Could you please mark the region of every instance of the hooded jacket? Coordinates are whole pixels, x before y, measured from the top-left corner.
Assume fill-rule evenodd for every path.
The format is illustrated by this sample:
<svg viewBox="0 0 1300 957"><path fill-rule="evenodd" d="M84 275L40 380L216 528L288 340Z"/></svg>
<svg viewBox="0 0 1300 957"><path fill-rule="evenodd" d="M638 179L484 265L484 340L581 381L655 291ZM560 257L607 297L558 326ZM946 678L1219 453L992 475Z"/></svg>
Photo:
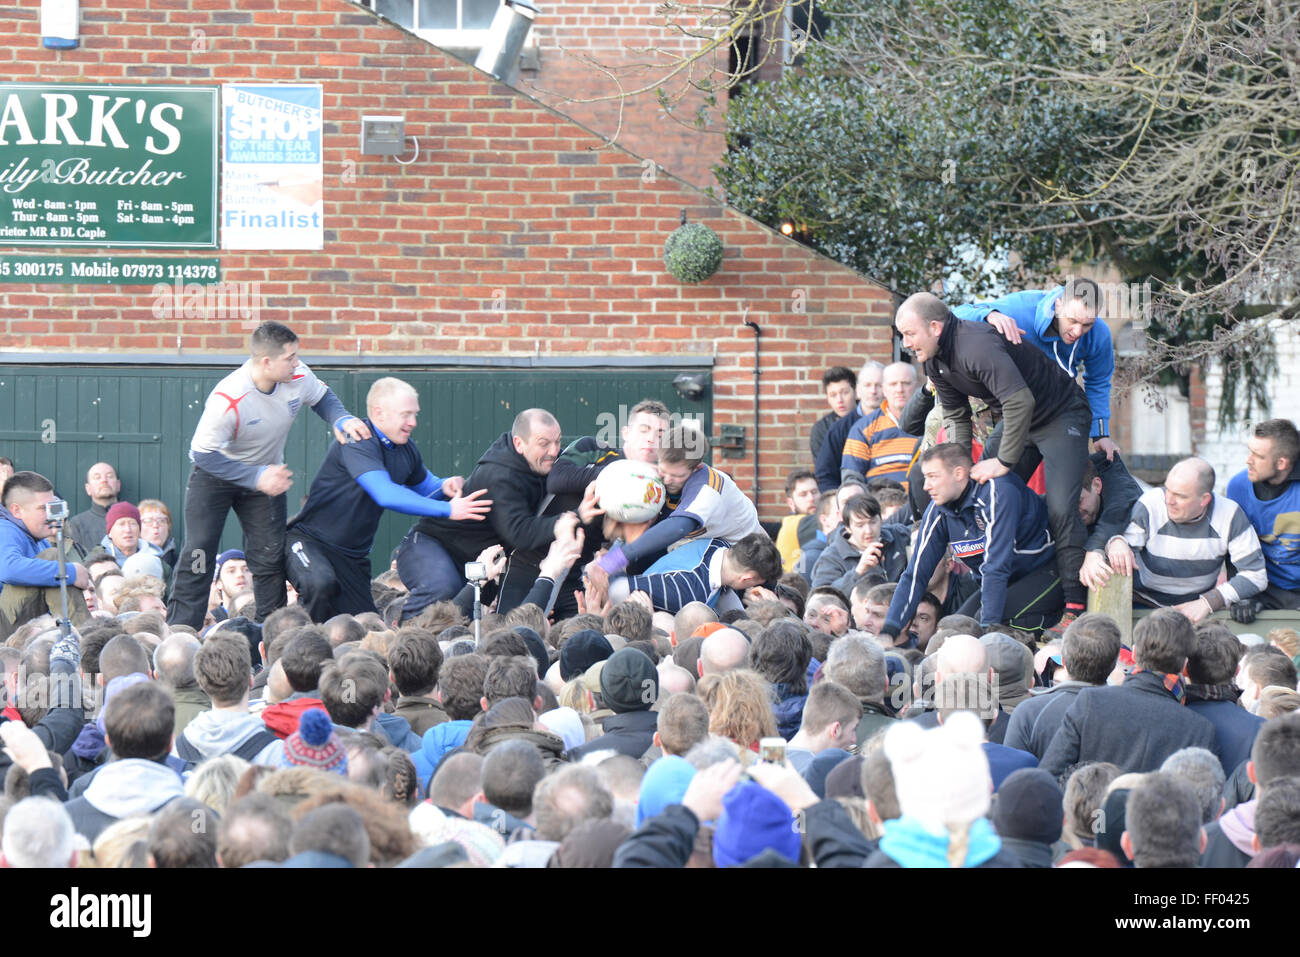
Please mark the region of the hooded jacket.
<svg viewBox="0 0 1300 957"><path fill-rule="evenodd" d="M1200 861L1201 867L1228 868L1244 868L1255 854L1252 843L1255 832L1254 820L1256 799L1235 806L1222 814L1220 818L1205 827L1207 843Z"/></svg>
<svg viewBox="0 0 1300 957"><path fill-rule="evenodd" d="M813 588L829 585L848 595L859 577L855 569L862 552L849 541L847 529L839 525L831 534L828 542L812 571L811 584ZM906 526L891 523L880 526L880 540L885 544L880 563L876 566L885 572L886 581L897 581L907 567L909 535Z"/></svg>
<svg viewBox="0 0 1300 957"><path fill-rule="evenodd" d="M484 453L465 483L462 495L467 496L481 489L487 489L487 496L494 504L485 522L460 522L442 518L426 518L415 524L415 529L439 541L458 562L473 561L485 548L498 543L504 545L508 553L516 549L545 552L551 543L556 516L541 516L537 514L546 496L547 476L533 472L526 459L515 450L510 432L504 432Z"/></svg>
<svg viewBox="0 0 1300 957"><path fill-rule="evenodd" d="M36 558L36 556L50 546L49 540L33 538L26 526L7 509L0 509L0 591L7 585L46 587L58 587L58 561Z"/></svg>
<svg viewBox="0 0 1300 957"><path fill-rule="evenodd" d="M465 749L485 756L501 743L512 740L522 740L534 745L542 756L547 773L564 763L564 743L562 738L549 732L533 730L532 726L519 724L504 724L491 727L480 725L471 729L464 742Z"/></svg>
<svg viewBox="0 0 1300 957"><path fill-rule="evenodd" d="M420 748L409 755L416 769L418 783L422 795L426 794L429 781L441 761L447 754L463 745L472 725L471 720L453 720L436 725L423 735Z"/></svg>
<svg viewBox="0 0 1300 957"><path fill-rule="evenodd" d="M1045 500L1030 491L1018 476L1011 474L980 484L970 480L958 499L942 505L932 501L922 518L915 553L899 581L881 632L896 639L904 623L911 620L930 580L951 544L954 553L981 581L980 621L985 628L1003 622L1007 585L1036 569L1055 562L1055 548L1048 526Z"/></svg>
<svg viewBox="0 0 1300 957"><path fill-rule="evenodd" d="M393 745L402 749L409 754L420 749L421 741L419 737L413 733L409 724L405 719L395 714L380 712L375 718L372 729L377 732L381 732Z"/></svg>
<svg viewBox="0 0 1300 957"><path fill-rule="evenodd" d="M99 770L81 796L71 799L64 805L77 831L93 843L103 829L118 820L135 815L149 815L183 793L183 784L180 775L167 765L144 759L122 759L108 764Z"/></svg>
<svg viewBox="0 0 1300 957"><path fill-rule="evenodd" d="M251 735L266 731L267 727L257 715L215 709L200 714L192 720L181 737L207 759L236 751ZM250 763L278 767L284 753L284 742L278 739L259 750ZM174 744L172 753L179 755Z"/></svg>
<svg viewBox="0 0 1300 957"><path fill-rule="evenodd" d="M996 300L956 307L951 311L961 320L986 321L989 313L995 311L1011 317L1024 332L1022 341L1031 343L1074 378L1081 364L1085 374L1085 390L1092 415L1091 438L1108 435L1111 382L1114 369L1114 353L1111 333L1105 322L1099 320L1073 344L1067 346L1051 328L1055 319L1055 307L1064 291L1064 285L1045 291L1025 291L1011 294Z"/></svg>

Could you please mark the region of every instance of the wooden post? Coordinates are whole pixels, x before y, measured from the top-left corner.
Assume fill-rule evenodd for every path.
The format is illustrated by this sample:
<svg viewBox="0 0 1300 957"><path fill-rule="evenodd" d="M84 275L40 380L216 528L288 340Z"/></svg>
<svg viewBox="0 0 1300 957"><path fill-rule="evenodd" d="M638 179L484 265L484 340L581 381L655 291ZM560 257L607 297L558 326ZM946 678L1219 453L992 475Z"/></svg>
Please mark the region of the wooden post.
<svg viewBox="0 0 1300 957"><path fill-rule="evenodd" d="M1118 623L1124 647L1131 647L1133 626L1132 621L1132 597L1133 577L1116 573L1112 574L1108 582L1101 589L1094 588L1089 590L1087 602L1087 611L1109 614Z"/></svg>

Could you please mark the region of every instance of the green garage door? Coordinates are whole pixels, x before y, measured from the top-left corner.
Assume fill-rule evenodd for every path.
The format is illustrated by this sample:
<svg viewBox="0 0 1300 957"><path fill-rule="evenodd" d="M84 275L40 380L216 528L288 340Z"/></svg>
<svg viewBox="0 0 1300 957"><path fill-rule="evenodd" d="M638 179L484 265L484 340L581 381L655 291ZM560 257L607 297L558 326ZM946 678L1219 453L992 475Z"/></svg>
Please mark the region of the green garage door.
<svg viewBox="0 0 1300 957"><path fill-rule="evenodd" d="M38 471L52 480L74 514L90 506L84 488L85 473L97 460L113 463L123 483L123 498L133 502L158 497L171 507L179 545L190 440L209 392L231 367L53 366L23 365L0 367L0 455L12 458L17 468ZM421 420L414 438L428 467L437 475L468 474L482 451L509 426L519 410L538 406L554 412L562 424L565 443L587 433L616 438L628 408L645 397L661 400L676 414L697 419L711 435L711 388L698 400L683 399L672 386L673 377L683 372L700 373L700 368L464 369L347 369L321 365L312 367L353 412L363 413L366 391L377 378L396 374L419 389ZM332 438L326 424L307 411L290 434L284 458L295 476L288 511L295 513ZM388 512L381 523L371 560L374 573L382 571L413 519ZM240 546L239 528L232 514L223 533L222 549Z"/></svg>

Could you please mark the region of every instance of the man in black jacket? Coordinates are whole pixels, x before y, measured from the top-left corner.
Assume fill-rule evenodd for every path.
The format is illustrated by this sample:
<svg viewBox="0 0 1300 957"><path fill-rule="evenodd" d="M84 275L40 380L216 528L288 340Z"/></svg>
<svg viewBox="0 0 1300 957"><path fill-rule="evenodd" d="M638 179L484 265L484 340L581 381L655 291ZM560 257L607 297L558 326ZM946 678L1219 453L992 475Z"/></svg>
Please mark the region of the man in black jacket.
<svg viewBox="0 0 1300 957"><path fill-rule="evenodd" d="M561 451L561 427L553 415L542 409L529 409L519 413L509 432L503 434L483 453L461 492L465 498L484 488L493 505L486 522L469 524L446 518L427 517L416 523L397 550L397 571L410 591L401 618L412 618L431 603L452 598L464 586L463 564L476 560L482 551L499 542L508 552L521 548L545 553L554 538L555 515L542 516L537 513L546 495L547 478ZM578 514L587 522L596 514L594 504L585 501Z"/></svg>
<svg viewBox="0 0 1300 957"><path fill-rule="evenodd" d="M1108 678L1114 669L1122 642L1118 626L1110 616L1097 613L1088 613L1076 619L1067 629L1062 641L1062 660L1065 676L1055 681L1051 687L1035 693L1018 705L1012 713L1003 744L1031 753L1041 761L1076 695L1088 688L1105 686Z"/></svg>
<svg viewBox="0 0 1300 957"><path fill-rule="evenodd" d="M620 430L621 448L613 448L598 436L584 436L569 444L558 457L546 480L546 495L541 508L542 515L553 517L567 511L578 512L591 484L610 463L623 459L657 466L658 453L671 419L667 405L648 398L637 403L627 412L627 423ZM578 610L574 593L582 588L581 572L605 544L602 521L598 519L583 527L584 546L567 579L558 585L552 606L557 620L577 615ZM503 606L513 607L522 602L523 595L536 579L545 550L531 551L521 549L511 556L506 578L501 587Z"/></svg>
<svg viewBox="0 0 1300 957"><path fill-rule="evenodd" d="M1092 454L1085 467L1078 511L1087 531L1086 552L1080 574L1081 581L1087 588L1102 587L1113 573L1106 559L1106 545L1112 537L1123 534L1131 520L1133 507L1142 493L1141 487L1128 471L1117 452L1111 461L1100 451Z"/></svg>
<svg viewBox="0 0 1300 957"><path fill-rule="evenodd" d="M1202 747L1213 751L1216 733L1211 723L1182 705L1186 679L1181 676L1197 640L1189 619L1172 609L1161 609L1141 620L1134 630L1134 656L1136 667L1121 686L1086 689L1078 693L1046 751L1040 766L1058 777L1075 764L1109 760L1125 772L1143 773L1157 770L1167 757L1185 747Z"/></svg>
<svg viewBox="0 0 1300 957"><path fill-rule="evenodd" d="M614 713L604 719L600 736L568 752L569 761L580 761L585 755L605 750L614 750L638 759L652 744L657 727L658 715L650 710L658 698L659 681L655 665L641 649L626 647L616 652L606 661L599 678L602 700Z"/></svg>
<svg viewBox="0 0 1300 957"><path fill-rule="evenodd" d="M1085 591L1080 579L1086 535L1078 510L1092 418L1087 399L1070 374L1030 343L1011 344L990 325L958 320L938 297L922 292L909 297L898 310L895 323L905 345L922 363L935 388L948 431L948 440L970 447L972 435L970 397L987 401L1002 420L985 444L983 457L970 474L979 484L1014 471L1027 482L1040 462L1046 462L1046 502L1066 611L1061 627L1084 611Z"/></svg>

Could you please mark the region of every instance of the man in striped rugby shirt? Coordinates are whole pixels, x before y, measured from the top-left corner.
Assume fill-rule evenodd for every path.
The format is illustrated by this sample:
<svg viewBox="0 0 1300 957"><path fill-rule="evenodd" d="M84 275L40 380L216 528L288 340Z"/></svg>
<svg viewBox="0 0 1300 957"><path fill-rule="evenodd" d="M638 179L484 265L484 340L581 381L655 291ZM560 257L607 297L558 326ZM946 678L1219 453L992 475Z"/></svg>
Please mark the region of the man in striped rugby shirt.
<svg viewBox="0 0 1300 957"><path fill-rule="evenodd" d="M615 605L637 591L648 593L655 610L675 613L692 601L702 602L719 612L743 607L740 596L746 589L773 582L781 575L781 557L772 540L762 531L745 536L733 545L721 539L696 540L674 550L650 567L645 574L615 577L608 582L608 597ZM597 596L588 598L588 603L600 603L600 581L589 581L588 592L597 591ZM598 567L589 569L598 580L600 576Z"/></svg>
<svg viewBox="0 0 1300 957"><path fill-rule="evenodd" d="M1206 460L1192 456L1177 463L1169 472L1163 489L1151 489L1141 495L1134 507L1131 522L1122 536L1116 536L1107 543L1107 557L1114 571L1136 575L1133 589L1134 605L1175 608L1195 623L1230 604L1258 595L1268 584L1263 553L1256 533L1245 513L1231 499L1214 494L1215 471ZM1236 573L1223 584L1215 585L1227 559Z"/></svg>

